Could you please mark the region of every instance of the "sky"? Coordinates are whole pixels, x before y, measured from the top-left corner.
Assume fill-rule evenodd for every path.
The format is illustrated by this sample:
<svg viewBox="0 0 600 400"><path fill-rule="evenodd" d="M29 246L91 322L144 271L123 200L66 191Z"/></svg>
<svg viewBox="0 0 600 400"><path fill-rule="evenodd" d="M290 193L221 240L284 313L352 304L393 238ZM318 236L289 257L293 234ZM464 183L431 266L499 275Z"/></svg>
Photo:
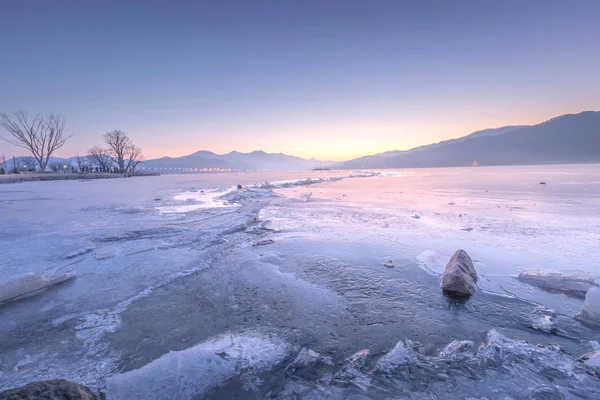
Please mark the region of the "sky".
<svg viewBox="0 0 600 400"><path fill-rule="evenodd" d="M477 130L515 124L534 124L562 114L600 109L600 1L512 0L431 1L373 0L132 1L21 1L4 1L0 31L0 112L59 113L67 118L67 132L76 134L55 155L66 157L85 153L89 147L100 143L103 132L122 129L143 149L146 159L189 154L201 149L217 152L264 150L327 160L343 160L390 150L402 150L464 135ZM0 155L26 155L24 151L0 141Z"/></svg>

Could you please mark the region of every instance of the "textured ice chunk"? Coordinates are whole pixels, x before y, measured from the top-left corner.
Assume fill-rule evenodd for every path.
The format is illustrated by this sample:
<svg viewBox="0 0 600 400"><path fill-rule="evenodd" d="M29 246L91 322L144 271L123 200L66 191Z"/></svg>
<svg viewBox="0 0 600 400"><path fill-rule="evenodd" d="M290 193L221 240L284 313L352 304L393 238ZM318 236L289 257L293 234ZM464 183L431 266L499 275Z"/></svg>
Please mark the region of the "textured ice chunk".
<svg viewBox="0 0 600 400"><path fill-rule="evenodd" d="M334 365L330 357L325 357L314 351L310 349L303 347L302 349L294 361L288 366L287 370L292 370L303 367L306 367L313 364L323 363L329 365Z"/></svg>
<svg viewBox="0 0 600 400"><path fill-rule="evenodd" d="M533 310L531 318L531 324L530 326L534 329L550 333L557 331L556 320L556 313L555 311L542 306L538 306Z"/></svg>
<svg viewBox="0 0 600 400"><path fill-rule="evenodd" d="M455 340L449 344L440 352L439 356L443 358L460 359L469 357L473 355L474 347L474 342L467 340L461 341Z"/></svg>
<svg viewBox="0 0 600 400"><path fill-rule="evenodd" d="M407 345L409 344L402 341L399 341L394 348L380 359L377 364L376 370L386 373L392 372L396 369L408 365L414 361L415 357L414 351Z"/></svg>
<svg viewBox="0 0 600 400"><path fill-rule="evenodd" d="M366 390L370 386L371 380L370 376L362 372L362 370L365 366L370 354L369 350L363 349L347 358L345 363L339 371L333 377L334 381L341 383L350 383L362 390Z"/></svg>
<svg viewBox="0 0 600 400"><path fill-rule="evenodd" d="M112 400L159 399L189 399L197 397L205 397L210 391L243 372L249 374L270 369L284 360L290 352L290 346L275 336L266 335L256 332L246 332L238 334L222 334L186 350L169 353L139 369L113 376L107 380L107 398Z"/></svg>
<svg viewBox="0 0 600 400"><path fill-rule="evenodd" d="M562 350L559 346L534 346L525 341L513 340L504 336L494 329L487 334L487 342L480 347L477 356L485 365L494 366L512 364L516 364L525 369L538 373L542 371L546 374L552 373L554 376L566 377L574 375L574 366L571 358L565 356Z"/></svg>
<svg viewBox="0 0 600 400"><path fill-rule="evenodd" d="M518 275L518 279L523 282L536 286L549 291L564 293L573 297L584 298L588 290L592 287L596 287L595 281L590 277L582 275L566 275L561 273L535 272L525 272Z"/></svg>
<svg viewBox="0 0 600 400"><path fill-rule="evenodd" d="M330 366L334 366L331 358L322 355L308 348L302 348L302 349L294 361L287 366L286 371L295 375L308 379L312 379L323 374L323 370Z"/></svg>
<svg viewBox="0 0 600 400"><path fill-rule="evenodd" d="M75 272L68 272L61 275L55 275L57 268L52 268L37 274L33 273L28 273L6 282L0 284L0 303L17 299L27 295L31 295L43 289L66 281L75 278Z"/></svg>
<svg viewBox="0 0 600 400"><path fill-rule="evenodd" d="M578 360L582 362L588 366L592 367L596 369L600 369L600 353L599 351L595 351L593 352L587 353L581 356Z"/></svg>
<svg viewBox="0 0 600 400"><path fill-rule="evenodd" d="M591 287L587 292L583 306L581 312L576 316L580 319L597 324L600 324L600 289L596 287Z"/></svg>

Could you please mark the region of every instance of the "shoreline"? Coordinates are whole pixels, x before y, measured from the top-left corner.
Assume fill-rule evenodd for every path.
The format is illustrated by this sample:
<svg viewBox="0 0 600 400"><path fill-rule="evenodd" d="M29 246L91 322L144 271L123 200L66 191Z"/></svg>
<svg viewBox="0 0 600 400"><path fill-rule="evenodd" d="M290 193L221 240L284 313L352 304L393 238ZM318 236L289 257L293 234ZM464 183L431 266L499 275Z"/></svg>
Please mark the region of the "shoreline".
<svg viewBox="0 0 600 400"><path fill-rule="evenodd" d="M92 173L48 173L44 174L20 174L0 175L0 184L6 184L27 182L46 181L80 180L111 179L136 177L149 176L158 176L161 174L155 173L131 174Z"/></svg>

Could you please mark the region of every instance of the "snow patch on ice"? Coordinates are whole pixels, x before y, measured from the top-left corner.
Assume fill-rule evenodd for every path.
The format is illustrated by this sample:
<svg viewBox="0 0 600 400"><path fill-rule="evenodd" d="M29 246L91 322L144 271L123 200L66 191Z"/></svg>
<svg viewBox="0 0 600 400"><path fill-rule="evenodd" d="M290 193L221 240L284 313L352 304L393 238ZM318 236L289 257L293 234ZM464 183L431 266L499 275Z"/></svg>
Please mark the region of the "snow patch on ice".
<svg viewBox="0 0 600 400"><path fill-rule="evenodd" d="M201 191L191 190L175 194L172 199L175 204L173 204L157 207L158 212L163 214L182 213L186 213L203 209L209 209L233 207L237 206L237 204L223 200L224 195L222 189L212 189L214 190ZM236 190L236 188L229 188L224 192L230 193Z"/></svg>

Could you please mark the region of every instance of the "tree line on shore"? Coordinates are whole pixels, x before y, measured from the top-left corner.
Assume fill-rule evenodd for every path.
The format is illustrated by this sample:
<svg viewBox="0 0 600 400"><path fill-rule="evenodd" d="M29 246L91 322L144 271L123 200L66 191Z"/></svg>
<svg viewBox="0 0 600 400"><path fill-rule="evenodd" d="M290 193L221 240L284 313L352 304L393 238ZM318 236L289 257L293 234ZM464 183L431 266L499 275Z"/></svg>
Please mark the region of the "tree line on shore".
<svg viewBox="0 0 600 400"><path fill-rule="evenodd" d="M37 114L31 119L26 111L21 110L9 114L0 112L0 126L4 132L0 132L0 139L15 146L28 150L31 156L22 158L19 166L14 157L11 171L9 171L5 154L0 154L0 174L12 172L33 171L46 172L49 168L55 172L97 172L134 173L138 165L143 159L142 151L123 131L117 130L105 133L102 137L103 142L102 146L97 145L90 148L85 156L75 155L76 165L67 165L63 162L57 163L50 163L51 156L67 142L74 134L65 134L66 118L60 115L50 114L46 116Z"/></svg>

